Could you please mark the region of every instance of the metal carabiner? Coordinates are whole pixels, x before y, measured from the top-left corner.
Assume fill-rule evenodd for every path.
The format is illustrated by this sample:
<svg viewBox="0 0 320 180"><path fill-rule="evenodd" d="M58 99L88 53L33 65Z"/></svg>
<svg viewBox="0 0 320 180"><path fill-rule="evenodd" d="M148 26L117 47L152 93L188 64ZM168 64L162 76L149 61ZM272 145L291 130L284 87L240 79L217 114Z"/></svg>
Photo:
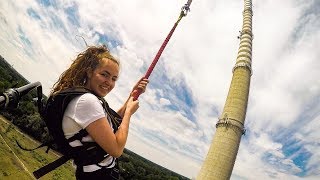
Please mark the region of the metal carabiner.
<svg viewBox="0 0 320 180"><path fill-rule="evenodd" d="M183 14L183 16L186 16L189 11L190 11L190 7L192 0L188 0L188 1L181 9L181 14Z"/></svg>

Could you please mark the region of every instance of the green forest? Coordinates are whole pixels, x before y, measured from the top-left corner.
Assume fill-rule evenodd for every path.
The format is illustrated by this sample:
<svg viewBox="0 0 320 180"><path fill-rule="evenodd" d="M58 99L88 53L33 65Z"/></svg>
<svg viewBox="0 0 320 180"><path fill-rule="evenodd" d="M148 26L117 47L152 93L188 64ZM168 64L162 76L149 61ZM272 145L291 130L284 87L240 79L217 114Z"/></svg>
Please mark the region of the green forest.
<svg viewBox="0 0 320 180"><path fill-rule="evenodd" d="M15 128L19 129L28 136L30 136L37 141L42 142L47 142L50 138L46 125L39 115L37 106L33 99L33 98L37 97L37 91L34 89L20 99L18 107L6 109L0 106L0 114L7 119L10 124L8 127L0 126L0 131L3 141L15 144L14 140L10 138L18 135L11 135L9 136L10 128ZM172 180L189 179L185 177L158 165L150 161L127 149L125 149L124 153L119 159L119 164L121 176L121 179L148 179L157 180L168 179ZM0 94L11 88L17 88L30 83L14 69L12 67L1 55L0 58ZM54 177L58 177L49 179L71 179L60 175L57 172L64 173L71 173L71 177L73 177L74 170L69 161L69 165L62 167L68 169L60 172L59 167ZM35 164L42 164L44 165L52 161L52 157L45 159L47 155L41 155L40 158L32 158ZM10 169L0 168L0 179L7 177L11 174L17 173L7 171L18 171L15 169ZM13 165L15 163L14 157L8 158L10 152L3 152L1 148L0 159L10 159ZM28 156L28 153L35 157L34 152L25 151L23 156ZM47 149L45 148L36 151L44 151ZM0 141L0 148L4 143ZM7 166L0 163L1 167ZM43 94L44 100L46 100L46 98ZM23 153L18 150L17 150L18 153ZM25 161L31 161L30 159ZM11 165L9 162L7 165Z"/></svg>

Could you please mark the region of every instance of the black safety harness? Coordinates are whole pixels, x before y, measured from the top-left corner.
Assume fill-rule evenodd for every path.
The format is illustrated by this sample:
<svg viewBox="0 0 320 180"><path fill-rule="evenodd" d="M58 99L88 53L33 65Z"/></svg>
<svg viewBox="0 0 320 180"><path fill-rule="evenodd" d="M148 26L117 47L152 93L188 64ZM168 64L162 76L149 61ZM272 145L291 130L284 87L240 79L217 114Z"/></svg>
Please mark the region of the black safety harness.
<svg viewBox="0 0 320 180"><path fill-rule="evenodd" d="M107 168L113 164L115 160L117 165L117 159L113 157L113 159L111 163L105 166L98 165L100 162L105 159L110 155L101 148L97 143L93 142L83 142L82 138L88 135L88 132L84 129L80 130L77 134L67 139L65 138L64 133L62 129L62 121L64 113L68 105L72 99L78 96L86 93L90 93L94 94L93 92L87 89L83 88L71 88L62 91L54 95L49 97L46 106L44 110L43 117L48 128L50 134L53 138L53 142L44 143L38 147L48 146L47 153L50 148L52 148L52 144L56 144L57 150L63 154L60 158L33 172L34 175L37 179L60 166L68 161L68 160L73 159L78 168L83 169L83 166L94 164L98 166ZM117 131L122 119L115 111L110 108L105 100L101 97L97 96L102 103L103 107L111 121L114 133ZM82 146L72 147L69 143L78 139L83 145ZM116 168L114 171L119 172Z"/></svg>

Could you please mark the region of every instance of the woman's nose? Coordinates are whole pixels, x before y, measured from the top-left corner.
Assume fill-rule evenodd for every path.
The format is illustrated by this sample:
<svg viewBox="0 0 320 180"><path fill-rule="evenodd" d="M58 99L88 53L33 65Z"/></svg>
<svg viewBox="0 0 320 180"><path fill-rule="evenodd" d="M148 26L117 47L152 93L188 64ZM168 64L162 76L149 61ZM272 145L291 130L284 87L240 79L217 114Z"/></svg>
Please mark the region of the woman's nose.
<svg viewBox="0 0 320 180"><path fill-rule="evenodd" d="M107 78L106 77L105 82L107 85L112 85L113 81L112 78Z"/></svg>

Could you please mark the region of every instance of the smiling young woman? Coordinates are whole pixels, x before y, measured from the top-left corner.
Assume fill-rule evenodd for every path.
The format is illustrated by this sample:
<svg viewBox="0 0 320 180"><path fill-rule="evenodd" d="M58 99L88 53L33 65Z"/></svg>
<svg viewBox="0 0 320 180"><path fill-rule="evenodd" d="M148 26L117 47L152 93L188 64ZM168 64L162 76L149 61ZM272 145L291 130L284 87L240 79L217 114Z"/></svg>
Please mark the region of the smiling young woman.
<svg viewBox="0 0 320 180"><path fill-rule="evenodd" d="M131 116L136 112L139 107L139 102L133 99L133 95L138 91L144 92L148 83L147 79L141 78L134 87L128 98L121 108L116 112L110 108L103 98L114 88L119 75L120 62L110 54L109 50L104 46L92 46L78 55L71 65L66 71L62 73L59 79L55 84L51 93L51 101L54 102L54 97L63 97L61 106L65 106L64 113L61 117L63 136L70 146L74 154L72 155L76 166L76 179L118 179L119 177L116 158L122 155L127 140ZM86 90L79 95L73 96L66 106L64 104L66 98L70 98L69 94L74 94L74 88ZM84 131L85 132L79 139L78 134Z"/></svg>

